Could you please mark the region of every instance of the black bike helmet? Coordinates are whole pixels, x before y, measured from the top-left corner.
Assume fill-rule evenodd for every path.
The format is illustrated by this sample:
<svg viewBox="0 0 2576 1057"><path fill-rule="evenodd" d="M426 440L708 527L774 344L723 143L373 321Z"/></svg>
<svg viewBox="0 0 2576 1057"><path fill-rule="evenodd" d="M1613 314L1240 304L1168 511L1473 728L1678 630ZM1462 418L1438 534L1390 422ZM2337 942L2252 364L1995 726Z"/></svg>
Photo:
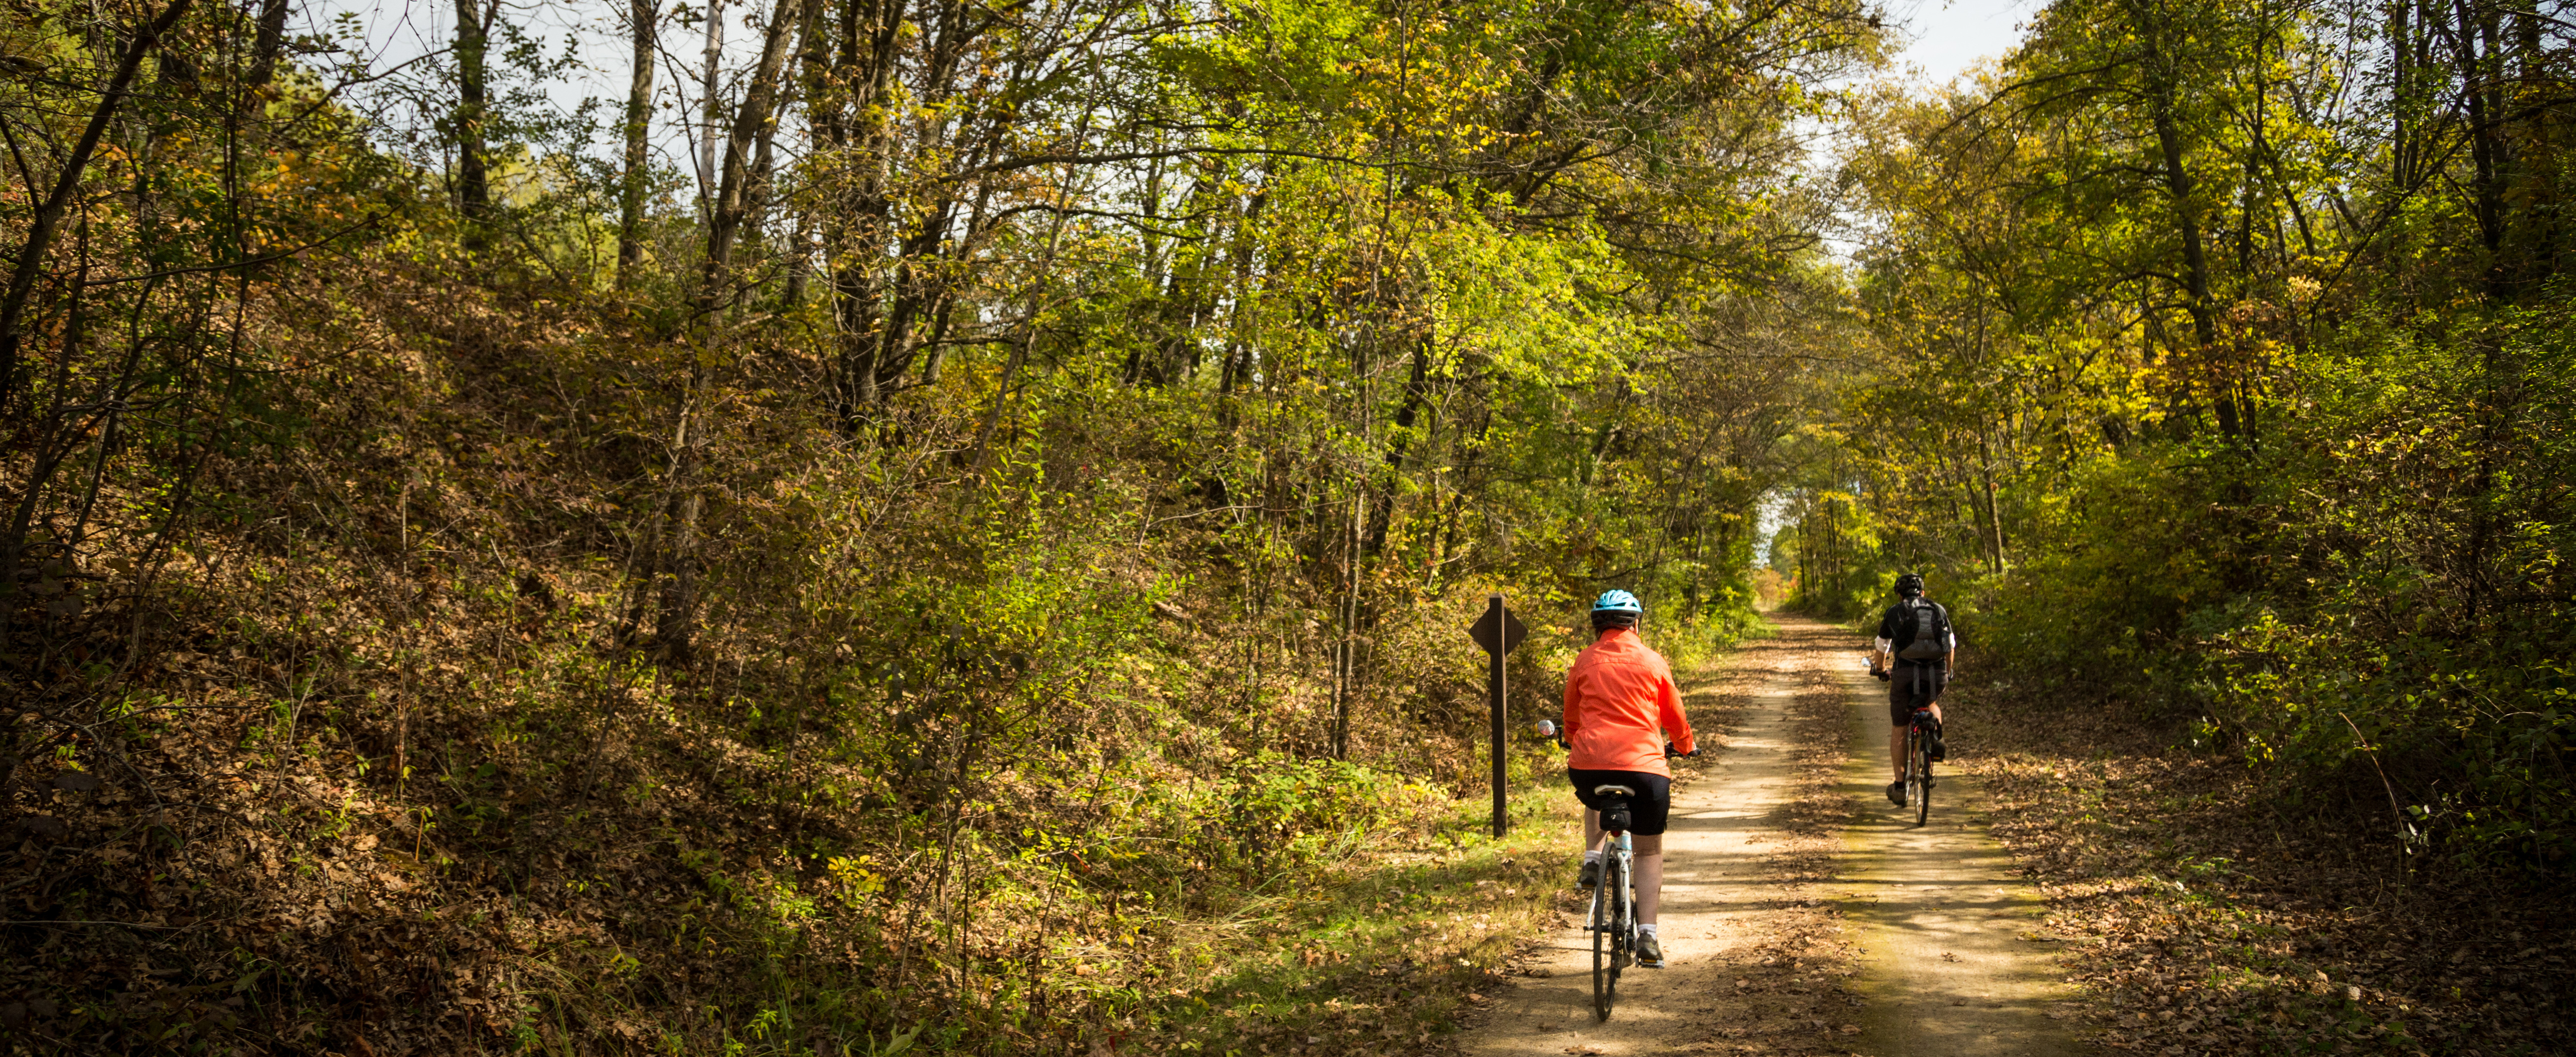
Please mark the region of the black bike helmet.
<svg viewBox="0 0 2576 1057"><path fill-rule="evenodd" d="M1919 597L1924 593L1925 585L1924 577L1916 573L1908 573L1900 576L1895 583L1895 590L1900 597L1907 598Z"/></svg>

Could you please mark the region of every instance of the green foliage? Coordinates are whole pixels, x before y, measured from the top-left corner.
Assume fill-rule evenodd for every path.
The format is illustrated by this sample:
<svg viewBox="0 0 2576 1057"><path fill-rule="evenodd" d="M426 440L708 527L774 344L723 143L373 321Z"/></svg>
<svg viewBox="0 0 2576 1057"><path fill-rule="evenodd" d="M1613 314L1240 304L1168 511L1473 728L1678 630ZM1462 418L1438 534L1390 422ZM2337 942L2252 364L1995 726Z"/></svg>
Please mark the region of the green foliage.
<svg viewBox="0 0 2576 1057"><path fill-rule="evenodd" d="M2526 314L2426 341L2394 328L2356 326L2350 350L2324 362L2306 391L2309 406L2289 424L2310 464L2290 480L2327 480L2338 486L2276 497L2287 511L2282 550L2300 556L2297 582L2274 588L2268 604L2195 611L2193 632L2209 649L2198 690L2212 710L2217 730L2256 757L2346 773L2384 771L2410 845L2433 842L2461 860L2523 862L2555 871L2567 868L2576 795L2559 762L2576 747L2570 724L2567 603L2554 589L2570 540L2563 486L2551 483L2567 464L2568 372L2576 366L2576 343L2563 318Z"/></svg>
<svg viewBox="0 0 2576 1057"><path fill-rule="evenodd" d="M2464 869L2564 880L2571 797L2566 710L2569 352L2563 255L2547 245L2569 188L2564 128L2576 75L2565 39L2538 31L2444 52L2425 43L2521 16L2493 6L2393 11L2362 25L2321 9L2228 3L2104 4L2067 0L2047 7L2002 66L1932 97L1888 97L1862 124L1848 170L1883 226L1862 253L1857 327L1868 347L1787 500L1793 526L1774 553L1796 560L1802 604L1850 616L1898 569L1922 569L1957 607L1965 650L2009 685L2077 706L2102 701L2263 770L2282 805Z"/></svg>

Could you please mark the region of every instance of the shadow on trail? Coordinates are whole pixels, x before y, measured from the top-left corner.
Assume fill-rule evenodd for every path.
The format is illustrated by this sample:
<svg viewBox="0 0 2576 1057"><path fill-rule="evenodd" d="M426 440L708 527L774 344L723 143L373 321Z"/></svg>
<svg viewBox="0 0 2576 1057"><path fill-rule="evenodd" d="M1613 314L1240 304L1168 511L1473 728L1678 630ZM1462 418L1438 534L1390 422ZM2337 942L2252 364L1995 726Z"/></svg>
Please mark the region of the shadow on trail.
<svg viewBox="0 0 2576 1057"><path fill-rule="evenodd" d="M1840 673L1852 704L1850 753L1836 791L1851 806L1843 828L1844 853L1837 858L1836 894L1865 951L1865 970L1855 985L1868 1001L1859 1051L1874 1055L2060 1054L2079 1051L2063 1006L2075 996L2053 958L2060 945L2041 929L2045 905L1986 827L1987 799L1973 775L1937 772L1929 820L1918 826L1912 811L1889 803L1883 794L1889 773L1884 695L1864 674Z"/></svg>

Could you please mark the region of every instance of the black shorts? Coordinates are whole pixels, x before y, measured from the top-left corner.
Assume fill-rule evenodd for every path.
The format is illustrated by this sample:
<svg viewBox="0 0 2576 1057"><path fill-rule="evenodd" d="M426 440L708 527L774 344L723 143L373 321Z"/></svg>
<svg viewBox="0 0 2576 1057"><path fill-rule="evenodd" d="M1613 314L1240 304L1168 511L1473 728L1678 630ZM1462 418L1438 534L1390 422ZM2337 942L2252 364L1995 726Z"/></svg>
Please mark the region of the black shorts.
<svg viewBox="0 0 2576 1057"><path fill-rule="evenodd" d="M1910 725L1913 708L1937 702L1946 684L1946 666L1938 664L1915 664L1900 662L1892 667L1889 681L1889 711L1892 726L1903 727Z"/></svg>
<svg viewBox="0 0 2576 1057"><path fill-rule="evenodd" d="M1617 770L1569 769L1569 779L1580 801L1589 809L1599 811L1604 798L1595 795L1593 788L1606 784L1624 785L1636 790L1638 795L1628 798L1632 820L1629 832L1638 836L1662 835L1667 829L1671 802L1669 777L1650 773Z"/></svg>

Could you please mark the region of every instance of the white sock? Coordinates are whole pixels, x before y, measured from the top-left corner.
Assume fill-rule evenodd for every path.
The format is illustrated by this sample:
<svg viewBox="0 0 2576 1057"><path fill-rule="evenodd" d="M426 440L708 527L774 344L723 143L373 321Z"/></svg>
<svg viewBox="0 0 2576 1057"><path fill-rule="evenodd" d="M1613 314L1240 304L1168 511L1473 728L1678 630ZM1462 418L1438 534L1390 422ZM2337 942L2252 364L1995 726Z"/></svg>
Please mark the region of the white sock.
<svg viewBox="0 0 2576 1057"><path fill-rule="evenodd" d="M1655 937L1657 930L1657 925L1654 923L1640 923L1638 928L1641 935L1647 937Z"/></svg>
<svg viewBox="0 0 2576 1057"><path fill-rule="evenodd" d="M1602 861L1603 853L1597 850L1583 852L1583 861L1586 863L1597 863Z"/></svg>

